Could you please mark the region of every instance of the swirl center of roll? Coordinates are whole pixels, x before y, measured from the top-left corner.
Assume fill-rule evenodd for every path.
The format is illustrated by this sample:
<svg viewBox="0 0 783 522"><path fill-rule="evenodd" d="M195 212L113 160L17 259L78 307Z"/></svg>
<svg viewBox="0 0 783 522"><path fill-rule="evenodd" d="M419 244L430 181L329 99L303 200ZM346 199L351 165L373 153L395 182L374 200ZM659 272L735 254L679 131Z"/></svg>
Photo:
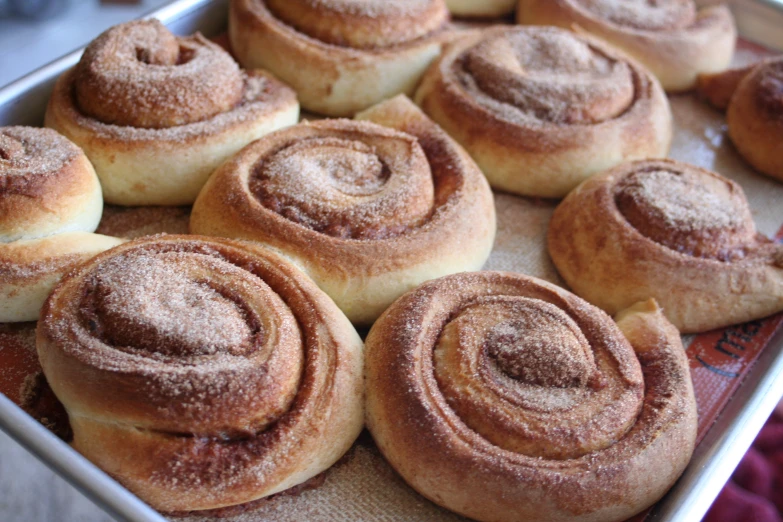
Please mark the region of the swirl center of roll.
<svg viewBox="0 0 783 522"><path fill-rule="evenodd" d="M308 130L314 136L270 145L269 151L257 165L249 181L250 190L264 207L308 228L334 237L356 239L383 239L399 235L426 222L434 209L434 186L428 162L420 145L411 137L402 133L392 133L373 125L351 123L349 131L328 130L324 127Z"/></svg>
<svg viewBox="0 0 783 522"><path fill-rule="evenodd" d="M478 101L495 109L506 117L528 120L532 118L557 123L596 123L616 117L626 110L634 101L635 89L632 73L628 65L607 55L587 42L571 34L546 28L535 28L522 32L511 32L487 39L465 52L457 64L461 64L465 74L460 75L467 88L480 90Z"/></svg>
<svg viewBox="0 0 783 522"><path fill-rule="evenodd" d="M515 318L501 321L488 329L485 344L485 349L500 371L512 378L522 382L538 386L575 387L587 385L590 376L595 369L591 358L584 348L584 338L570 318L554 306L541 301L526 300L525 307L519 307Z"/></svg>
<svg viewBox="0 0 783 522"><path fill-rule="evenodd" d="M690 25L696 20L696 6L692 0L575 0L579 5L600 18L610 21L618 25L644 30L656 31L680 29Z"/></svg>
<svg viewBox="0 0 783 522"><path fill-rule="evenodd" d="M629 223L647 237L671 249L699 257L725 259L742 254L734 250L738 245L747 244L755 234L755 227L747 207L742 201L734 187L725 181L696 171L679 172L655 169L631 174L617 184L615 197L618 208Z"/></svg>
<svg viewBox="0 0 783 522"><path fill-rule="evenodd" d="M142 256L121 259L102 266L95 276L94 296L95 300L95 323L102 328L108 341L116 347L140 350L151 356L159 355L198 356L226 353L232 355L247 355L253 348L253 337L258 334L258 326L249 324L245 311L231 297L199 280L197 271L184 269L182 256L173 255L164 256Z"/></svg>
<svg viewBox="0 0 783 522"><path fill-rule="evenodd" d="M245 88L241 71L230 55L198 34L188 38L176 38L157 20L126 23L109 29L89 44L75 69L74 92L77 105L82 112L104 123L141 128L167 128L205 120L230 109L241 101Z"/></svg>
<svg viewBox="0 0 783 522"><path fill-rule="evenodd" d="M556 305L541 299L519 296L480 297L461 309L444 327L433 351L434 376L447 403L468 427L496 446L531 456L558 459L574 458L610 445L626 433L641 408L641 382L624 378L608 353L616 347L603 346L592 331L583 331L576 319Z"/></svg>

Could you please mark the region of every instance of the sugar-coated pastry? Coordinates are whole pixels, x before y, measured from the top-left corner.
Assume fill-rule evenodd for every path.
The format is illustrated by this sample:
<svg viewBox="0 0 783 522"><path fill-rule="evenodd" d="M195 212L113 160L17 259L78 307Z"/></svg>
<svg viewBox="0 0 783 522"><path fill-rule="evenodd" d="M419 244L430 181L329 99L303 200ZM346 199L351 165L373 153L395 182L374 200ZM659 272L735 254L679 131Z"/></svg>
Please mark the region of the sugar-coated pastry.
<svg viewBox="0 0 783 522"><path fill-rule="evenodd" d="M66 409L73 433L72 446L156 509L166 512L199 511L245 503L291 488L326 470L346 452L363 427L363 344L349 321L310 279L286 259L257 245L222 239L171 235L135 240L97 256L65 276L45 304L37 333L37 351L48 383Z"/></svg>
<svg viewBox="0 0 783 522"><path fill-rule="evenodd" d="M760 318L783 310L783 246L758 233L742 188L734 182L706 169L670 160L647 160L622 165L589 179L566 197L553 214L548 233L548 250L559 273L576 294L612 314L640 300L656 298L669 320L683 333L699 332Z"/></svg>
<svg viewBox="0 0 783 522"><path fill-rule="evenodd" d="M296 123L299 109L294 92L268 73L258 70L242 71L228 53L199 34L188 37L175 37L157 19L121 24L106 31L88 45L79 63L59 78L47 108L45 123L81 146L94 166L103 187L104 199L109 203L121 205L190 205L213 170L246 144L273 130Z"/></svg>
<svg viewBox="0 0 783 522"><path fill-rule="evenodd" d="M293 87L304 109L331 116L349 116L400 93L411 94L426 68L440 54L444 41L450 37L446 30L448 11L443 0L231 0L229 19L229 32L232 49L242 65L249 68L265 68Z"/></svg>
<svg viewBox="0 0 783 522"><path fill-rule="evenodd" d="M765 61L758 65L740 82L729 103L727 113L727 120L730 138L744 159L759 171L783 182L783 56Z"/></svg>
<svg viewBox="0 0 783 522"><path fill-rule="evenodd" d="M190 227L193 233L253 240L269 245L294 259L355 323L371 324L395 298L424 281L450 273L479 269L490 255L496 227L492 193L480 171L466 153L406 98L401 96L373 107L357 117L363 121L327 120L308 122L271 134L251 144L215 172L193 206Z"/></svg>
<svg viewBox="0 0 783 522"><path fill-rule="evenodd" d="M451 45L427 72L416 94L416 102L472 155L494 188L522 195L546 197L562 197L588 176L627 160L667 156L672 134L672 122L668 101L659 83L645 68L598 40L553 27L496 27L465 36Z"/></svg>
<svg viewBox="0 0 783 522"><path fill-rule="evenodd" d="M32 321L37 319L42 304L54 285L65 272L88 257L121 243L120 239L92 233L96 228L102 213L102 200L100 184L92 166L80 149L64 137L49 129L26 127L0 127L0 322Z"/></svg>
<svg viewBox="0 0 783 522"><path fill-rule="evenodd" d="M718 72L727 69L733 56L737 35L734 18L726 5L699 8L692 0L571 0L518 0L517 21L522 24L541 25L553 25L565 28L578 27L623 50L648 68L656 75L667 92L685 91L694 88L698 74Z"/></svg>
<svg viewBox="0 0 783 522"><path fill-rule="evenodd" d="M697 415L688 362L679 334L652 300L639 303L617 316L617 325L604 312L555 285L520 274L487 271L452 275L425 283L397 300L373 326L366 340L367 425L384 457L413 489L441 506L479 521L622 522L661 499L686 467L695 445Z"/></svg>

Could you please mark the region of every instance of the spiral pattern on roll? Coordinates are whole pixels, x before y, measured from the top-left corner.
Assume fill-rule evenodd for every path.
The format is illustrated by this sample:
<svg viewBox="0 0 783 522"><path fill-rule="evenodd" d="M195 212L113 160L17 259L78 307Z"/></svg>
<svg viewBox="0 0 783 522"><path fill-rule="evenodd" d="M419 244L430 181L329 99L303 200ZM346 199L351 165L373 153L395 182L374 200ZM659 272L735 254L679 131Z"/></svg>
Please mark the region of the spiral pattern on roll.
<svg viewBox="0 0 783 522"><path fill-rule="evenodd" d="M382 239L395 236L424 224L434 210L433 176L423 150L415 139L402 133L358 123L344 121L339 124L320 124L277 134L266 141L263 147L257 147L258 160L249 183L250 190L265 207L309 228L336 237L359 239Z"/></svg>
<svg viewBox="0 0 783 522"><path fill-rule="evenodd" d="M253 500L290 487L324 470L347 450L361 427L361 341L346 319L304 275L280 257L262 249L240 243L187 236L165 236L135 241L95 259L65 279L48 301L38 338L39 357L51 386L68 411L74 434L74 446L156 507L170 511L209 509ZM113 447L118 437L125 440L120 447ZM86 382L71 381L74 374ZM147 457L154 447L155 458Z"/></svg>
<svg viewBox="0 0 783 522"><path fill-rule="evenodd" d="M368 426L383 454L410 485L425 496L454 511L479 520L623 520L657 500L676 479L690 457L695 439L696 414L687 361L678 334L653 302L640 304L616 325L607 315L575 296L541 280L510 273L482 272L448 276L425 284L399 299L374 325L367 339Z"/></svg>
<svg viewBox="0 0 783 522"><path fill-rule="evenodd" d="M759 318L783 309L783 248L757 231L745 194L738 184L718 174L696 166L671 160L647 160L623 164L591 178L569 195L554 212L548 235L549 252L559 272L576 293L612 314L635 302L652 297L660 302L668 318L684 332L696 332Z"/></svg>
<svg viewBox="0 0 783 522"><path fill-rule="evenodd" d="M306 122L269 135L251 144L215 172L194 204L190 224L192 233L246 239L268 244L295 259L353 321L369 325L395 298L421 282L451 272L479 269L486 259L494 239L495 219L491 191L477 167L454 142L405 97L397 97L376 106L356 117L368 121L330 120Z"/></svg>
<svg viewBox="0 0 783 522"><path fill-rule="evenodd" d="M551 27L496 27L472 33L453 43L427 72L416 94L416 102L470 153L494 187L517 194L547 197L562 197L586 177L626 159L665 156L671 140L671 115L667 100L658 82L640 65L599 40Z"/></svg>

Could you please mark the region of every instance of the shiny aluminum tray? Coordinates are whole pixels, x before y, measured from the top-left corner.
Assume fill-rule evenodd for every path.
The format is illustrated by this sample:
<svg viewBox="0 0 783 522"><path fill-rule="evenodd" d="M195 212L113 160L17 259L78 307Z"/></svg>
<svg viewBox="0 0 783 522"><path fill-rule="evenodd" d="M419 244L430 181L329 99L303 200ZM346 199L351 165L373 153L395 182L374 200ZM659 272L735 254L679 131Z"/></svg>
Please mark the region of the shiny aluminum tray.
<svg viewBox="0 0 783 522"><path fill-rule="evenodd" d="M717 420L698 447L684 475L663 500L656 505L647 521L698 521L707 510L761 428L783 394L783 329L771 341ZM162 521L162 517L51 433L0 393L0 427L12 437L118 519ZM62 72L76 63L81 53L80 49L51 63L0 90L0 126L13 124L40 125L48 98L55 80ZM178 0L148 15L159 19L177 33L188 34L198 30L207 35L218 33L226 24L227 0ZM740 0L733 5L739 28L744 37L772 48L783 49L783 3L779 0Z"/></svg>

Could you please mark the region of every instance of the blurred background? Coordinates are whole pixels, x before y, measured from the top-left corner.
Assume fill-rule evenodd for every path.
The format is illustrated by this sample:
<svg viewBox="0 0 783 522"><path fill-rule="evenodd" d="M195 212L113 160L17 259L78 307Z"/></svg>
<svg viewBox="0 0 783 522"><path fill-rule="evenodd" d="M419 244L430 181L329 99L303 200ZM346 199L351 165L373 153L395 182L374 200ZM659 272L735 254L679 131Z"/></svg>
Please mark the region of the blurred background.
<svg viewBox="0 0 783 522"><path fill-rule="evenodd" d="M51 61L78 48L83 46L104 30L113 25L136 18L172 0L0 0L0 83L1 87Z"/></svg>

